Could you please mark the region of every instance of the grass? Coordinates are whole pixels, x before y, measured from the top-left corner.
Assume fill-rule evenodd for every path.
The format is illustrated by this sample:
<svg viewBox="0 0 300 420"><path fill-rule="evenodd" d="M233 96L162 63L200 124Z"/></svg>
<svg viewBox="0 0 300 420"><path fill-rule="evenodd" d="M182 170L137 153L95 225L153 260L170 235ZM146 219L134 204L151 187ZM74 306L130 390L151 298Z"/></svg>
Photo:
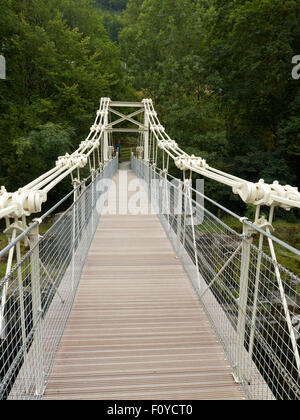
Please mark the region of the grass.
<svg viewBox="0 0 300 420"><path fill-rule="evenodd" d="M278 219L273 222L274 232L271 234L276 237L297 249L300 249L300 222L293 223ZM300 257L291 252L287 250L283 247L278 244L274 243L277 258L279 263L293 273L300 277ZM240 233L242 232L242 224L236 219L230 216L226 216L221 220L225 223L230 227ZM264 243L263 250L266 254L270 255L269 247L266 241ZM254 242L256 246L258 243L258 235L257 234Z"/></svg>
<svg viewBox="0 0 300 420"><path fill-rule="evenodd" d="M4 277L6 272L6 262L7 258L4 257L0 259L0 278ZM1 250L5 247L7 246L8 242L6 235L3 233L1 233L0 236L0 248Z"/></svg>
<svg viewBox="0 0 300 420"><path fill-rule="evenodd" d="M5 257L0 258L0 279L4 277L6 273L7 258L7 254ZM52 226L53 222L52 222L51 218L49 218L46 223L41 224L39 228L39 232L41 236L42 235L46 233L48 229ZM8 245L8 242L6 234L2 233L0 235L0 251ZM23 240L21 243L21 255L23 256L30 249L27 247L25 247ZM14 260L13 258L12 268L16 263L15 255L14 253Z"/></svg>

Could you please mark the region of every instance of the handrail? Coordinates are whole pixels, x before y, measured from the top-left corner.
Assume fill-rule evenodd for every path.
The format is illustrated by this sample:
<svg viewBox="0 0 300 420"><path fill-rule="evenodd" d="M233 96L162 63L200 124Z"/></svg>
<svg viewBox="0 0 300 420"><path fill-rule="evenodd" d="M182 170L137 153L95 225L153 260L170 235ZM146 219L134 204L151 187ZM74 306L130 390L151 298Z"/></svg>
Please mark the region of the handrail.
<svg viewBox="0 0 300 420"><path fill-rule="evenodd" d="M270 246L271 256L262 249L263 238L267 238L269 243L275 241L299 256L299 251L289 246L246 219L237 216L243 227L242 234L238 233L206 208L205 204L192 198L192 189L189 182L180 182L176 184L168 180L165 172L132 155L132 167L137 176L143 180L145 189L154 208L196 292L223 346L234 371L234 378L242 385L248 397L258 399L299 399L300 350L298 341L299 325L300 278L277 262L272 245ZM257 247L253 242L252 234L259 231L259 243ZM168 203L161 210L161 203ZM200 193L206 201L209 198Z"/></svg>
<svg viewBox="0 0 300 420"><path fill-rule="evenodd" d="M99 150L101 141L105 137L105 129L108 124L108 117L110 98L101 98L100 102L100 106L96 114L95 120L86 139L80 143L79 147L70 155L67 153L63 156L59 156L57 161L55 167L40 176L14 193L10 193L2 186L0 192L0 218L7 217L18 218L40 212L42 203L46 202L48 192L66 177L70 175L74 171L84 167L88 164L92 151ZM108 141L103 141L103 154L105 158L103 162L104 166L109 160L107 150L109 146Z"/></svg>
<svg viewBox="0 0 300 420"><path fill-rule="evenodd" d="M300 208L300 194L297 187L293 187L289 185L282 186L276 181L271 184L265 183L263 179L256 183L251 182L216 169L208 165L204 159L193 155L189 155L182 150L175 141L171 139L165 131L165 128L161 125L151 99L143 99L146 117L149 123L150 129L156 140L156 146L173 159L176 166L184 172L188 170L199 174L228 186L232 188L234 194L238 194L245 203L251 203L256 205L279 206L287 210L293 207ZM144 160L149 161L149 155L147 155Z"/></svg>
<svg viewBox="0 0 300 420"><path fill-rule="evenodd" d="M41 215L39 219L34 219L32 223L21 233L16 237L14 241L10 242L6 247L1 250L0 251L0 258L1 258L7 254L11 248L15 246L16 244L27 236L35 226L39 224L57 208L60 206L79 189L91 178L91 175L84 179L74 188L59 201L47 211L42 215Z"/></svg>

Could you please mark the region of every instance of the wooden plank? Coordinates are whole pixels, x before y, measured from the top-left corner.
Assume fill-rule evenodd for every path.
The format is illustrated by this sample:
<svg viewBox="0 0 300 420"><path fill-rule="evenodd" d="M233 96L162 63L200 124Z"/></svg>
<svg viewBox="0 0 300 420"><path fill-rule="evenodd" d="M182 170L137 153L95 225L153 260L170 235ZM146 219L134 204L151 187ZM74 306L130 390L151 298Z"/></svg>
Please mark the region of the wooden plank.
<svg viewBox="0 0 300 420"><path fill-rule="evenodd" d="M244 395L233 379L231 368L188 279L173 250L157 217L153 214L143 215L103 214L90 249L72 310L64 334L57 352L53 369L43 399L233 399L245 399ZM128 177L132 180L136 176L129 170ZM108 197L117 203L120 197ZM118 174L113 180L118 183ZM149 202L144 208L150 208Z"/></svg>

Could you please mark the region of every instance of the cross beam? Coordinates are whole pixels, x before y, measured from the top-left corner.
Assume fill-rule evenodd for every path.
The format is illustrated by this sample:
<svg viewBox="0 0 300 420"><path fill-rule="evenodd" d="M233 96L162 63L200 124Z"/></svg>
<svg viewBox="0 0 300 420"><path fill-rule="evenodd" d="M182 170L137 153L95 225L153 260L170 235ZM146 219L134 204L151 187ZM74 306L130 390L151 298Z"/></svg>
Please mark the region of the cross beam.
<svg viewBox="0 0 300 420"><path fill-rule="evenodd" d="M144 129L146 127L138 121L135 120L130 117L132 117L140 114L144 112L144 109L140 109L128 115L126 115L120 112L115 110L110 107L109 110L111 112L121 117L121 118L108 124L107 129L110 129L111 127L124 121L128 121Z"/></svg>

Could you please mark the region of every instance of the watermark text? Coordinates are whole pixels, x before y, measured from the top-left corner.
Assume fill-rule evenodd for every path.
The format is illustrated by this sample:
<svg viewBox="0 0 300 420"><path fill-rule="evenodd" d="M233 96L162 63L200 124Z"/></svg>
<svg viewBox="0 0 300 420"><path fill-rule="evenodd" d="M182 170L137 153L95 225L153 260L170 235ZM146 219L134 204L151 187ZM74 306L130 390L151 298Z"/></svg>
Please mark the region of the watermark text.
<svg viewBox="0 0 300 420"><path fill-rule="evenodd" d="M0 55L0 79L6 79L6 61L3 55Z"/></svg>
<svg viewBox="0 0 300 420"><path fill-rule="evenodd" d="M295 80L299 80L300 78L300 55L296 55L292 57L292 64L296 64L295 65L292 70L292 78Z"/></svg>

